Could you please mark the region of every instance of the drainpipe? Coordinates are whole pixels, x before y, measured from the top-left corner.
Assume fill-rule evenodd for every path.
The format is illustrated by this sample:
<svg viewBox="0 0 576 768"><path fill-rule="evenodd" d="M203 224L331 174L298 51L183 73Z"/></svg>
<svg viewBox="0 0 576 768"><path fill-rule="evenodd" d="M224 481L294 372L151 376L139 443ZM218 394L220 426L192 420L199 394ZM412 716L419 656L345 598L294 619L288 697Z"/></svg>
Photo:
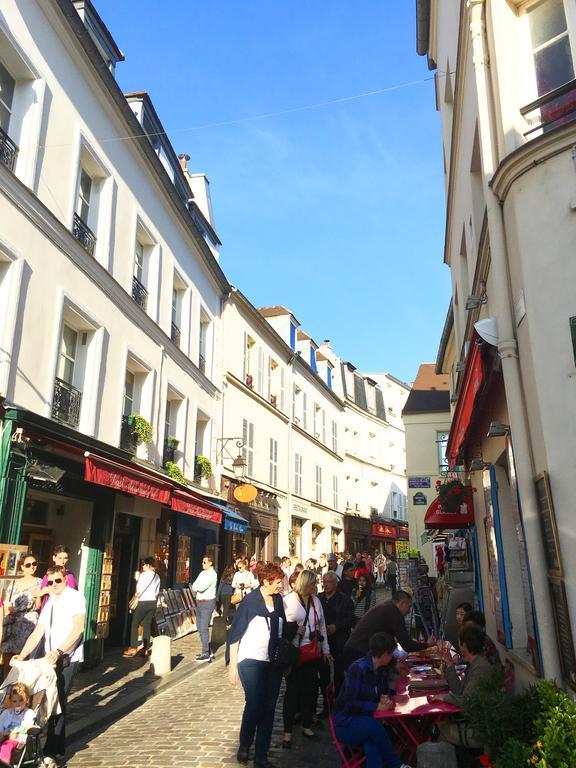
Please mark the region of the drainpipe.
<svg viewBox="0 0 576 768"><path fill-rule="evenodd" d="M527 414L522 384L510 291L506 237L502 209L499 201L489 185L496 169L495 146L495 113L490 84L488 55L484 14L486 0L468 0L474 71L478 102L478 124L484 188L490 239L491 271L494 279L489 301L495 310L498 326L498 352L501 360L517 475L518 489L521 500L526 542L531 569L532 583L545 676L561 680L561 673L546 568L546 559L541 533L537 500L534 482L534 469Z"/></svg>

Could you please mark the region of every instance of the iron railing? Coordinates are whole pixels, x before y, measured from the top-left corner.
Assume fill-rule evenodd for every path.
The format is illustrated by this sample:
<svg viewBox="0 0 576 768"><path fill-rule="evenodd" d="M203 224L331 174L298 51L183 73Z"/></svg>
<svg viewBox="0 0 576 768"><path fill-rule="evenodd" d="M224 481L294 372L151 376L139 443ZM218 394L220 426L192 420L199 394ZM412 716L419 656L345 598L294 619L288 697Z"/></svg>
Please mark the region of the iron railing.
<svg viewBox="0 0 576 768"><path fill-rule="evenodd" d="M133 275L132 288L132 297L137 304L145 311L147 307L148 292L142 283Z"/></svg>
<svg viewBox="0 0 576 768"><path fill-rule="evenodd" d="M14 171L16 161L19 150L17 145L12 140L4 130L0 127L0 162L6 166L10 171Z"/></svg>
<svg viewBox="0 0 576 768"><path fill-rule="evenodd" d="M60 422L76 428L80 422L80 417L82 398L82 392L63 380L55 378L52 406L52 418Z"/></svg>
<svg viewBox="0 0 576 768"><path fill-rule="evenodd" d="M121 428L120 447L130 453L135 455L137 448L137 437L134 432L132 420L131 416L122 415L122 419Z"/></svg>
<svg viewBox="0 0 576 768"><path fill-rule="evenodd" d="M171 324L171 340L180 348L181 332L178 326L172 321Z"/></svg>
<svg viewBox="0 0 576 768"><path fill-rule="evenodd" d="M540 121L523 134L525 138L532 138L531 134L540 131L546 132L559 125L576 120L576 79L574 79L547 93L520 109L520 113L532 125L532 118L527 117L531 113L539 111L539 115L534 117Z"/></svg>
<svg viewBox="0 0 576 768"><path fill-rule="evenodd" d="M96 236L84 221L80 217L78 214L74 213L72 232L73 236L78 240L88 253L92 256L94 255L96 240Z"/></svg>

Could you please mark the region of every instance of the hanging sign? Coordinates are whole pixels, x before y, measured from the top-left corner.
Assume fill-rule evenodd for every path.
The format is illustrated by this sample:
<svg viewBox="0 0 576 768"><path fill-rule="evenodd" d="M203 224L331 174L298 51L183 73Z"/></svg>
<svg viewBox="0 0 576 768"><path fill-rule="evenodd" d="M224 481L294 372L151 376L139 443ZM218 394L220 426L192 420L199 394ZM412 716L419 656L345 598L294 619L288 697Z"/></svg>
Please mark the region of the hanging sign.
<svg viewBox="0 0 576 768"><path fill-rule="evenodd" d="M250 484L242 483L244 484L237 485L234 489L234 496L236 500L242 503L250 503L255 500L258 494L257 488Z"/></svg>

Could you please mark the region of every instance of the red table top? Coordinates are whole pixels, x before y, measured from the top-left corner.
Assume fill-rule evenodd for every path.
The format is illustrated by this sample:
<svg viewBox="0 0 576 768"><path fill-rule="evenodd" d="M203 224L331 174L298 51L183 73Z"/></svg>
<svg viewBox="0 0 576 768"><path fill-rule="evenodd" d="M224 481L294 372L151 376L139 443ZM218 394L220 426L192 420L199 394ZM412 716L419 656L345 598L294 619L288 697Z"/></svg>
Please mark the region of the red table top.
<svg viewBox="0 0 576 768"><path fill-rule="evenodd" d="M375 710L374 715L375 719L384 719L411 716L431 716L439 714L450 714L462 712L462 708L447 702L437 702L429 703L426 696L411 696L406 693L395 695L392 699L396 705L395 709L386 711Z"/></svg>

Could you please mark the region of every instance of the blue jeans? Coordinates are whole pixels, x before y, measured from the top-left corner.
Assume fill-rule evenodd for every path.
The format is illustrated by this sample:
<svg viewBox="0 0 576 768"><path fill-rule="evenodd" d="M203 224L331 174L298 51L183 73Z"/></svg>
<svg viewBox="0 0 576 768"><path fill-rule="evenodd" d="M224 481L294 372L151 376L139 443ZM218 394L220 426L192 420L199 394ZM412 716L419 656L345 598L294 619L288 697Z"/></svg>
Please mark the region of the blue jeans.
<svg viewBox="0 0 576 768"><path fill-rule="evenodd" d="M272 734L276 704L278 698L282 676L282 671L273 666L268 662L246 659L238 663L238 671L245 695L245 703L240 732L240 745L247 748L251 746L255 737L255 760L259 762L266 762Z"/></svg>
<svg viewBox="0 0 576 768"><path fill-rule="evenodd" d="M346 725L335 725L335 732L338 739L341 743L351 746L361 746L366 756L366 768L382 768L382 764L388 768L399 768L403 764L394 749L387 731L382 722L369 716L350 716Z"/></svg>
<svg viewBox="0 0 576 768"><path fill-rule="evenodd" d="M202 653L210 653L209 638L209 627L211 618L215 608L216 602L215 598L208 600L198 600L196 606L196 623L202 644Z"/></svg>

